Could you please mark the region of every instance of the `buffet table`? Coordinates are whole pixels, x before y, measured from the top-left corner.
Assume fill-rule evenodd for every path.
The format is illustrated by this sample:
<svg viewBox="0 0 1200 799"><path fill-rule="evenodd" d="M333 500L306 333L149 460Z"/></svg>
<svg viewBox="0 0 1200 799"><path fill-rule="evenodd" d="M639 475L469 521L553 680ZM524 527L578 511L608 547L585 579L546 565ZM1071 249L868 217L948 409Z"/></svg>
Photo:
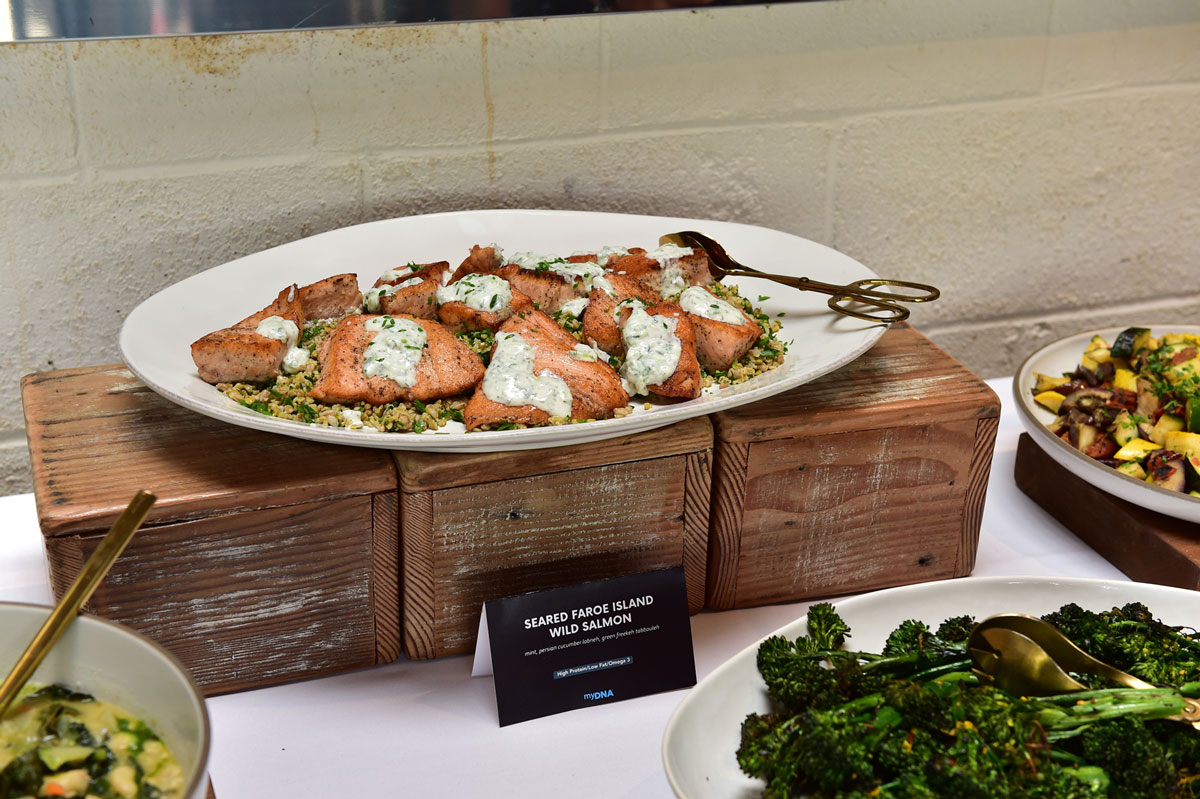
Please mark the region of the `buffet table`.
<svg viewBox="0 0 1200 799"><path fill-rule="evenodd" d="M675 692L581 710L507 727L498 728L492 678L472 678L470 656L420 662L404 660L372 669L208 699L214 735L210 774L218 799L353 796L473 796L671 797L660 758L661 733L684 692ZM1125 576L1018 491L1012 473L1020 422L1011 406L1009 379L988 381L1004 402L974 576L1051 575L1126 580ZM0 600L49 603L51 596L32 494L0 498ZM730 656L804 613L808 602L741 610L699 613L692 621L697 676L701 679Z"/></svg>

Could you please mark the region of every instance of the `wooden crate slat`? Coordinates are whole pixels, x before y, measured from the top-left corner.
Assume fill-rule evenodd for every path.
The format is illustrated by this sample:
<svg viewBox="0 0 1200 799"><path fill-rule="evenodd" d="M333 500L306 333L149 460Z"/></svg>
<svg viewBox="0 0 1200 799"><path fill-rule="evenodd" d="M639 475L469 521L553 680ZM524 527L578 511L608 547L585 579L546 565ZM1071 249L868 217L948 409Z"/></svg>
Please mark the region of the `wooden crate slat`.
<svg viewBox="0 0 1200 799"><path fill-rule="evenodd" d="M150 536L136 535L93 596L92 603L112 617L156 640L179 658L209 695L371 665L376 662L374 619L370 593L371 550L369 537L344 535L347 528L369 529L372 506L371 497L353 497L282 508L272 508L240 514L236 529L217 518L166 525ZM91 555L103 535L75 536L83 559Z"/></svg>
<svg viewBox="0 0 1200 799"><path fill-rule="evenodd" d="M160 498L146 519L147 530L163 523L300 503L315 498L369 494L395 488L395 472L387 452L309 442L222 423L166 401L138 381L125 368L111 365L32 374L21 380L39 520L44 536L86 533L111 523L139 489L148 488Z"/></svg>
<svg viewBox="0 0 1200 799"><path fill-rule="evenodd" d="M483 601L590 580L683 564L688 581L689 603L695 612L703 605L710 471L711 427L701 452L616 463L402 495L405 603L405 648L410 658L430 658L472 650ZM671 431L657 433L664 441Z"/></svg>
<svg viewBox="0 0 1200 799"><path fill-rule="evenodd" d="M712 430L709 420L702 417L684 421L672 426L670 436L663 435L662 429L621 437L568 446L494 453L429 453L411 452L395 453L402 491L410 492L433 490L502 481L534 474L549 474L617 463L685 454L711 446Z"/></svg>

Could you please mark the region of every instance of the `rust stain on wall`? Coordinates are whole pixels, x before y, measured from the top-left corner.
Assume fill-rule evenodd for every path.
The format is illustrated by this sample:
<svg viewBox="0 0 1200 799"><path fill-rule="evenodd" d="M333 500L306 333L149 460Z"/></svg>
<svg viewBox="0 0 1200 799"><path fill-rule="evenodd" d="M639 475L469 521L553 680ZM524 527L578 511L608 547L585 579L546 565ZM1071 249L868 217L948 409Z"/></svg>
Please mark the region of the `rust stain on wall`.
<svg viewBox="0 0 1200 799"><path fill-rule="evenodd" d="M147 40L147 47L162 47L166 56L180 63L198 75L208 75L230 77L238 75L244 63L253 56L284 53L294 45L294 35L249 34L245 35L230 35L175 37L159 40Z"/></svg>
<svg viewBox="0 0 1200 799"><path fill-rule="evenodd" d="M488 36L486 27L482 25L480 29L481 41L481 58L483 91L487 121L487 129L485 143L488 161L489 182L495 182L495 153L493 147L493 141L495 121L495 112L494 105L490 90L488 63Z"/></svg>
<svg viewBox="0 0 1200 799"><path fill-rule="evenodd" d="M440 26L379 26L355 28L349 34L350 44L357 48L388 50L400 60L405 60L408 54L404 52L404 48L429 45L435 43L435 34L440 33Z"/></svg>

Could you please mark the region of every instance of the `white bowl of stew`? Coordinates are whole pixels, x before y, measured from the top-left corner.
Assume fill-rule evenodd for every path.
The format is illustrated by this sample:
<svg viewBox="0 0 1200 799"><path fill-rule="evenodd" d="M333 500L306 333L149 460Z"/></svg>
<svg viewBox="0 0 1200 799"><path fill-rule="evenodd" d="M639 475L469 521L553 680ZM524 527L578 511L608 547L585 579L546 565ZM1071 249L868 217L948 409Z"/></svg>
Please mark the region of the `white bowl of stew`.
<svg viewBox="0 0 1200 799"><path fill-rule="evenodd" d="M92 795L108 799L124 799L132 772L139 790L145 781L165 799L203 799L206 794L211 727L202 694L184 667L162 647L127 627L91 615L77 617L28 682L41 693L19 697L0 720L0 799L15 780L29 780L54 781L53 795L65 797ZM0 677L6 674L50 613L49 607L15 603L0 603ZM84 779L90 780L90 790L79 791ZM39 736L40 743L31 749L30 741ZM91 701L79 699L78 695L91 696Z"/></svg>

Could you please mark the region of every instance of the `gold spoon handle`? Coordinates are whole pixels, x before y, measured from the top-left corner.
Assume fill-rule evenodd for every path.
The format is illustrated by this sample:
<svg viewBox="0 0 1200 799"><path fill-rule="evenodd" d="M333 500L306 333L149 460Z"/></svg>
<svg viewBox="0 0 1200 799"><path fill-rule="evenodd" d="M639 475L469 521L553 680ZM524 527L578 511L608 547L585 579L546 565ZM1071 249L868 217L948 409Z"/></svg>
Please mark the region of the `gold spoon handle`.
<svg viewBox="0 0 1200 799"><path fill-rule="evenodd" d="M156 499L155 495L141 489L114 523L62 599L56 606L20 657L0 688L0 718L39 665L92 594L145 518Z"/></svg>

